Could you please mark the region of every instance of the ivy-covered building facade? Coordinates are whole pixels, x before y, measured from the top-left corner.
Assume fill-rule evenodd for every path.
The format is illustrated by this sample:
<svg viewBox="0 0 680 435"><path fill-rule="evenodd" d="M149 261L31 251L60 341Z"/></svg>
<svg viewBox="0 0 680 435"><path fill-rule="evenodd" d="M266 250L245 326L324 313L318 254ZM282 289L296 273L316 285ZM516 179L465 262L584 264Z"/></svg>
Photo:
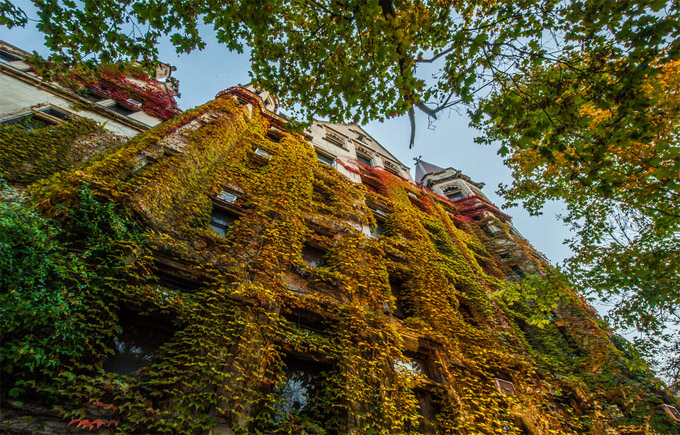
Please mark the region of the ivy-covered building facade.
<svg viewBox="0 0 680 435"><path fill-rule="evenodd" d="M405 166L359 126L316 122L300 133L290 128L288 120L276 114L277 99L252 87L233 87L219 94L215 100L179 115L116 146L97 149L78 165L41 172L27 180L4 168L0 223L1 370L2 428L11 433L266 433L325 434L420 433L485 434L670 434L678 432L677 401L647 369L636 365L625 342L611 333L590 306L519 234L510 221L480 190L482 186L454 169L417 161L415 181ZM11 149L22 125L2 126L2 148ZM35 134L48 135L56 126L44 126ZM22 153L16 153L12 168L21 166ZM34 170L42 161L28 161Z"/></svg>

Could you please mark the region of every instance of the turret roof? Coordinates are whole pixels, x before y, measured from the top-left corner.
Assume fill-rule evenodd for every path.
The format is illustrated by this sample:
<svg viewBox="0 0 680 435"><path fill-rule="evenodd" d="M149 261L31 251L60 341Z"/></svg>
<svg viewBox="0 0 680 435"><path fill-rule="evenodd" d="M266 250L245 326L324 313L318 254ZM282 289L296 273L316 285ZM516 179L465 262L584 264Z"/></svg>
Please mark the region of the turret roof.
<svg viewBox="0 0 680 435"><path fill-rule="evenodd" d="M426 175L443 171L445 169L430 163L422 161L419 157L416 162L416 180L415 180L417 184L421 184L422 180Z"/></svg>

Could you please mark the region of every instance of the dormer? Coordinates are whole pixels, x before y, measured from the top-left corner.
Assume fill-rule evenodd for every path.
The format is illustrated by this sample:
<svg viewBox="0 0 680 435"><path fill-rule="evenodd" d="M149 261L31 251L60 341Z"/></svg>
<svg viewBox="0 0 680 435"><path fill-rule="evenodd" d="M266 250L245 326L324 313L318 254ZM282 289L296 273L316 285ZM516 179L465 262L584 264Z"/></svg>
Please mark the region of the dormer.
<svg viewBox="0 0 680 435"><path fill-rule="evenodd" d="M480 197L488 201L488 199L482 191L485 184L472 181L470 177L464 174L459 170L452 168L442 168L418 159L416 162L416 183L430 189L434 192L453 201L472 196Z"/></svg>

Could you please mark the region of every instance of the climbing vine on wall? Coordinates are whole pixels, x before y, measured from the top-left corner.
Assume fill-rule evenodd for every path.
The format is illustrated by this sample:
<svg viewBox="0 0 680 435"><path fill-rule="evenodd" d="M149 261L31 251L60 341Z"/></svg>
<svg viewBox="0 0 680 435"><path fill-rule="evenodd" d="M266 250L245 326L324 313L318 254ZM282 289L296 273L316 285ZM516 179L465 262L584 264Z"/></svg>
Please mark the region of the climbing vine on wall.
<svg viewBox="0 0 680 435"><path fill-rule="evenodd" d="M102 152L119 144L114 136L105 134L97 122L84 118L78 118L68 122L56 125L33 129L29 129L20 123L15 125L0 127L0 176L9 181L22 182L31 182L48 176L54 173L74 166L74 163L89 158L88 148L96 148L97 152Z"/></svg>
<svg viewBox="0 0 680 435"><path fill-rule="evenodd" d="M88 65L76 66L67 71L61 70L39 56L35 55L28 59L33 71L45 78L58 83L81 95L86 96L93 92L103 97L112 99L131 110L138 110L137 105L128 101L132 99L141 105L141 109L164 120L168 120L181 113L179 109L173 93L169 92L164 84L153 79L150 72L133 63L111 64L102 65L95 70Z"/></svg>
<svg viewBox="0 0 680 435"><path fill-rule="evenodd" d="M312 148L296 133L277 132L278 140L271 140L272 118L252 113L228 95L179 116L99 158L31 185L28 191L37 209L10 199L2 203L2 225L21 229L2 239L2 267L12 272L2 278L3 309L12 310L3 340L2 356L13 362L3 367L3 393L17 400L56 404L71 424L122 433L159 432L193 433L224 426L238 433L413 433L421 431L468 434L577 434L653 424L660 433L671 425L656 408L655 383L644 370L632 371L589 310L562 281L536 278L520 281L511 292L506 282L514 278L480 233L453 205L384 171L364 168L361 176L372 179L373 192L317 162ZM164 323L172 333L153 362L126 376L103 369L129 311ZM318 383L305 406L292 407L283 394L295 359L317 368ZM539 311L530 291L543 286L566 296L557 305ZM377 222L365 199L387 210L384 235L369 238L366 230ZM158 280L168 263L194 285L175 289ZM236 215L223 236L210 229L211 215L223 208ZM513 382L518 394L499 392L494 377ZM617 403L624 411L623 420L606 413L605 403ZM218 197L224 189L238 195L232 205L221 203ZM312 249L323 255L312 263L304 256ZM313 312L314 328L299 320ZM17 263L17 252L31 252ZM35 273L18 277L28 267ZM21 379L33 379L24 388ZM546 264L535 268L545 274Z"/></svg>

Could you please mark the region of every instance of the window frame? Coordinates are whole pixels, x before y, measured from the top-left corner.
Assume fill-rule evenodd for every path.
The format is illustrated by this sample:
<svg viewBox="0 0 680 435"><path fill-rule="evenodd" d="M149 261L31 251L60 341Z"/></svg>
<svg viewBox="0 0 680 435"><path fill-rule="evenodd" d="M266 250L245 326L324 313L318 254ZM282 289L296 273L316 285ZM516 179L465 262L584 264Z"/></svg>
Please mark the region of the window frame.
<svg viewBox="0 0 680 435"><path fill-rule="evenodd" d="M114 350L114 354L108 356L102 360L102 367L109 373L114 373L120 376L128 376L133 375L141 369L151 366L159 361L162 355L161 348L173 338L177 330L172 324L161 319L147 315L122 307L118 317L118 323L121 328L121 332L111 339L110 345ZM125 356L120 351L122 343L128 343L127 349L136 347L142 350L153 347L152 352L144 352L151 355L148 364L140 364L137 360L133 365L137 367L130 371L121 371L120 367L125 359L131 360L135 359L139 360L143 358L133 358L129 355ZM149 339L148 335L156 335ZM153 341L153 346L148 345Z"/></svg>
<svg viewBox="0 0 680 435"><path fill-rule="evenodd" d="M317 157L317 161L322 164L330 167L335 168L336 166L336 158L319 151L320 150L316 149L315 150ZM328 159L328 162L324 161L322 158Z"/></svg>
<svg viewBox="0 0 680 435"><path fill-rule="evenodd" d="M241 218L240 214L229 208L220 206L220 204L216 204L213 201L213 207L211 211L210 218L209 227L212 231L218 235L223 238L226 236L230 227ZM220 215L224 217L230 218L232 220L225 219L226 223L216 222L215 215Z"/></svg>
<svg viewBox="0 0 680 435"><path fill-rule="evenodd" d="M370 157L362 153L358 152L356 154L356 158L357 162L363 165L373 168L374 166L373 159Z"/></svg>
<svg viewBox="0 0 680 435"><path fill-rule="evenodd" d="M76 119L77 115L60 107L49 104L41 107L34 107L29 110L0 119L0 126L5 127L20 124L25 120L33 118L45 123L46 125L38 127L32 127L24 129L28 131L55 126ZM59 113L59 115L54 115L50 113L50 111Z"/></svg>
<svg viewBox="0 0 680 435"><path fill-rule="evenodd" d="M100 104L100 105L105 108L117 114L122 116L129 117L134 114L142 111L138 109L137 110L131 109L118 101L112 99L112 103ZM105 102L108 100L104 100L101 102Z"/></svg>
<svg viewBox="0 0 680 435"><path fill-rule="evenodd" d="M11 63L16 62L25 61L25 59L4 49L0 49L0 63L10 64Z"/></svg>

